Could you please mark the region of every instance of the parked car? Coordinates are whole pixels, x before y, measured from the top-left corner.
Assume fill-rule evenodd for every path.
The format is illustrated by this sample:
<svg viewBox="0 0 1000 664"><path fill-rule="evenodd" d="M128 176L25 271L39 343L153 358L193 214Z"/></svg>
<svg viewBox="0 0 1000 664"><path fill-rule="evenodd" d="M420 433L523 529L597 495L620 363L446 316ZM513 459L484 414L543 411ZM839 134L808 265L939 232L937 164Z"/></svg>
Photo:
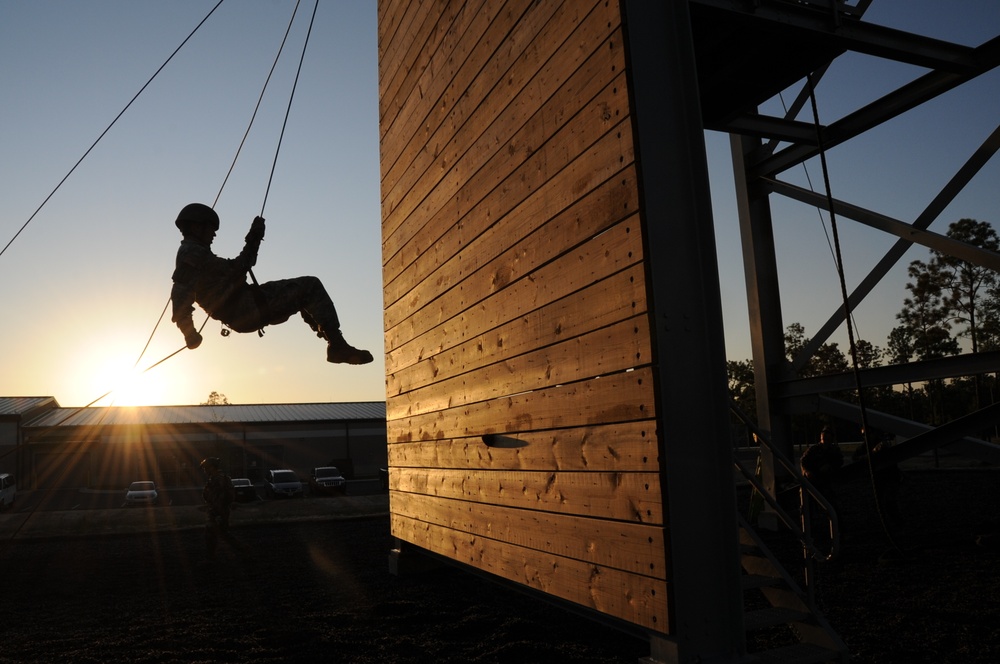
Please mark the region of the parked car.
<svg viewBox="0 0 1000 664"><path fill-rule="evenodd" d="M13 504L16 500L17 487L14 475L7 473L0 473L0 508L6 507Z"/></svg>
<svg viewBox="0 0 1000 664"><path fill-rule="evenodd" d="M251 481L247 478L233 478L232 482L235 494L235 500L238 502L247 502L256 501L258 497L256 489Z"/></svg>
<svg viewBox="0 0 1000 664"><path fill-rule="evenodd" d="M315 494L346 494L346 480L339 469L333 466L327 466L314 468L310 477L309 482L311 492Z"/></svg>
<svg viewBox="0 0 1000 664"><path fill-rule="evenodd" d="M155 504L158 500L159 496L158 491L153 481L135 481L130 484L126 492L125 503L127 506L140 505L148 505Z"/></svg>
<svg viewBox="0 0 1000 664"><path fill-rule="evenodd" d="M294 497L302 497L304 494L303 485L293 471L285 469L268 471L265 483L265 490L269 498L274 498L279 496Z"/></svg>

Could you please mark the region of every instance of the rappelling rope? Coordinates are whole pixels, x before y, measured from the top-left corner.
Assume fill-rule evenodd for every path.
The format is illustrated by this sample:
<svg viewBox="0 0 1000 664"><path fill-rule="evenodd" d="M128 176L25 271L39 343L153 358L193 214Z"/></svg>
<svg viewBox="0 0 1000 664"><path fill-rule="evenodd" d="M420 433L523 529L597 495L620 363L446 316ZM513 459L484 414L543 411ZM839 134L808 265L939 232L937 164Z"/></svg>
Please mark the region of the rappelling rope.
<svg viewBox="0 0 1000 664"><path fill-rule="evenodd" d="M59 182L0 252L1 257L31 222L96 146L166 66L180 50L201 27L222 3L225 0L220 0L198 24L125 106Z"/></svg>
<svg viewBox="0 0 1000 664"><path fill-rule="evenodd" d="M69 171L0 252L1 256L39 212L127 110L178 52L221 4L224 0L219 1L160 67ZM316 0L302 51L274 157L261 210L263 214L270 188L295 92L318 7L318 0ZM277 55L266 80L246 132L220 188L212 207L217 203L233 169L256 117L264 94L285 44L299 5L297 1ZM74 409L48 428L57 427L80 412L111 395L116 390L112 389L83 406ZM154 328L133 367L137 367L148 349L157 330L170 305L169 298ZM145 368L139 375L144 374L182 352L186 346L180 348ZM15 538L37 509L37 504L17 529L8 539L8 543ZM209 320L207 316L198 331L200 333ZM255 286L257 282L251 269L249 273ZM107 415L105 412L98 423L99 426Z"/></svg>
<svg viewBox="0 0 1000 664"><path fill-rule="evenodd" d="M821 164L834 247L836 264L844 311L849 312L849 298L847 289L837 221L834 209L834 202L824 144L822 128L820 122L813 78L811 74L807 77L817 143ZM868 467L876 508L883 531L894 549L901 551L888 528L875 486L874 467L872 461L873 447L870 442L870 430L867 419L867 410L862 383L857 349L851 315L845 315L845 319L850 347L852 366L859 406L863 440L867 453Z"/></svg>
<svg viewBox="0 0 1000 664"><path fill-rule="evenodd" d="M248 125L212 205L213 210L217 204L237 162L255 121L268 86L282 54L292 27L294 23L301 0L297 0L282 40L273 62L263 85ZM293 85L270 173L266 192L261 210L262 217L264 208L276 166L278 153L280 148L299 76L297 71ZM298 69L300 73L316 13L317 1L310 22L300 58ZM247 272L255 288L260 287L251 267ZM154 328L150 338L154 335L163 317L162 313L160 319ZM223 327L222 336L229 336L230 329ZM210 318L206 317L205 321L199 329L199 335ZM263 337L264 329L258 329L258 335ZM168 297L168 307L170 301Z"/></svg>
<svg viewBox="0 0 1000 664"><path fill-rule="evenodd" d="M295 77L289 98L281 130L275 151L261 208L260 216L263 217L280 150L294 97L318 7L319 0L316 0L301 53ZM280 48L257 103L258 108L272 74L283 49L300 3L297 2ZM262 316L266 316L266 300L257 296L259 291L254 290L257 307L262 310ZM260 287L252 268L248 268L247 272L256 290ZM230 169L230 174L243 145L242 141ZM244 143L254 121L251 117L251 122L244 137ZM223 336L228 336L229 330L223 327ZM259 336L264 336L264 331L262 327L258 331ZM253 116L256 117L257 109L255 109ZM226 180L230 176L227 172Z"/></svg>
<svg viewBox="0 0 1000 664"><path fill-rule="evenodd" d="M226 185L239 157L253 125L266 91L269 83L282 53L295 18L301 0L297 0L292 15L277 53L257 101L256 105L249 123L231 164L221 185L218 193L213 202L212 207L214 209Z"/></svg>
<svg viewBox="0 0 1000 664"><path fill-rule="evenodd" d="M291 92L289 98L281 131L277 145L264 197L261 208L260 216L263 217L281 146L290 113L307 48L318 8L319 0L316 0L306 35Z"/></svg>

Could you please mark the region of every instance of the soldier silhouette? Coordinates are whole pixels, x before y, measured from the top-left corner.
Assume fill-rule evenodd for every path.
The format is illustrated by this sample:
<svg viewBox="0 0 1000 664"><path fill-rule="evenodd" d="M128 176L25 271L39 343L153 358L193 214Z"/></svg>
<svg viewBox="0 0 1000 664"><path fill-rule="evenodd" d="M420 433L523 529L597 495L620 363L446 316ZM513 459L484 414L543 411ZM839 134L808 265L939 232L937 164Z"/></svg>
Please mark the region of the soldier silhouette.
<svg viewBox="0 0 1000 664"><path fill-rule="evenodd" d="M206 485L203 489L203 498L207 515L205 530L206 546L206 552L209 558L214 558L220 534L224 536L228 533L230 516L235 491L230 477L222 471L220 458L210 457L202 460L200 465L207 477Z"/></svg>
<svg viewBox="0 0 1000 664"><path fill-rule="evenodd" d="M285 322L292 314L299 313L319 337L327 341L327 362L363 365L374 361L371 352L351 347L343 337L337 312L331 299L319 278L308 276L266 282L259 285L247 283L246 274L256 263L259 247L265 232L265 220L259 216L254 219L245 238L245 246L237 257L230 259L217 257L210 248L220 225L219 216L210 206L193 202L181 209L175 224L184 236L177 253L171 295L173 306L172 320L184 335L186 346L193 350L201 344L202 338L192 321L193 304L197 303L212 317L237 332L254 332L267 326Z"/></svg>

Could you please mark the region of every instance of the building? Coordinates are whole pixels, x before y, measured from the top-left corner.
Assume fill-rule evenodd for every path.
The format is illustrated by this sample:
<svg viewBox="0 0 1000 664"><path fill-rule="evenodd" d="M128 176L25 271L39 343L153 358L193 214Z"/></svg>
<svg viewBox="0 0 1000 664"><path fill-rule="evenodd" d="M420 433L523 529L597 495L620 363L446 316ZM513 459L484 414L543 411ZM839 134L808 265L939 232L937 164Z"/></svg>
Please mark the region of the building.
<svg viewBox="0 0 1000 664"><path fill-rule="evenodd" d="M285 404L62 408L52 399L0 398L0 463L6 472L18 472L20 488L120 488L137 479L151 479L166 487L198 485L204 481L198 463L207 456L220 457L229 474L261 481L267 469L288 468L305 478L314 466L337 464L348 478L375 478L387 464L385 402Z"/></svg>
<svg viewBox="0 0 1000 664"><path fill-rule="evenodd" d="M0 397L0 473L8 473L19 477L25 472L22 463L22 455L18 453L24 441L25 434L22 423L33 419L43 413L59 407L54 397Z"/></svg>

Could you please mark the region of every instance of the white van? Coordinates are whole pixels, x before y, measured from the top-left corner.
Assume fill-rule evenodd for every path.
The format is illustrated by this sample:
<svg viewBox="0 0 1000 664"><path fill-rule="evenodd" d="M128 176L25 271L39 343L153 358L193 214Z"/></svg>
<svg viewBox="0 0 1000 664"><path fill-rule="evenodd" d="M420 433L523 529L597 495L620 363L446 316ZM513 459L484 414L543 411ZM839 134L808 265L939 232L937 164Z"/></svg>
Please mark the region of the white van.
<svg viewBox="0 0 1000 664"><path fill-rule="evenodd" d="M0 508L5 507L14 503L16 499L16 491L17 491L15 478L12 474L0 473Z"/></svg>

